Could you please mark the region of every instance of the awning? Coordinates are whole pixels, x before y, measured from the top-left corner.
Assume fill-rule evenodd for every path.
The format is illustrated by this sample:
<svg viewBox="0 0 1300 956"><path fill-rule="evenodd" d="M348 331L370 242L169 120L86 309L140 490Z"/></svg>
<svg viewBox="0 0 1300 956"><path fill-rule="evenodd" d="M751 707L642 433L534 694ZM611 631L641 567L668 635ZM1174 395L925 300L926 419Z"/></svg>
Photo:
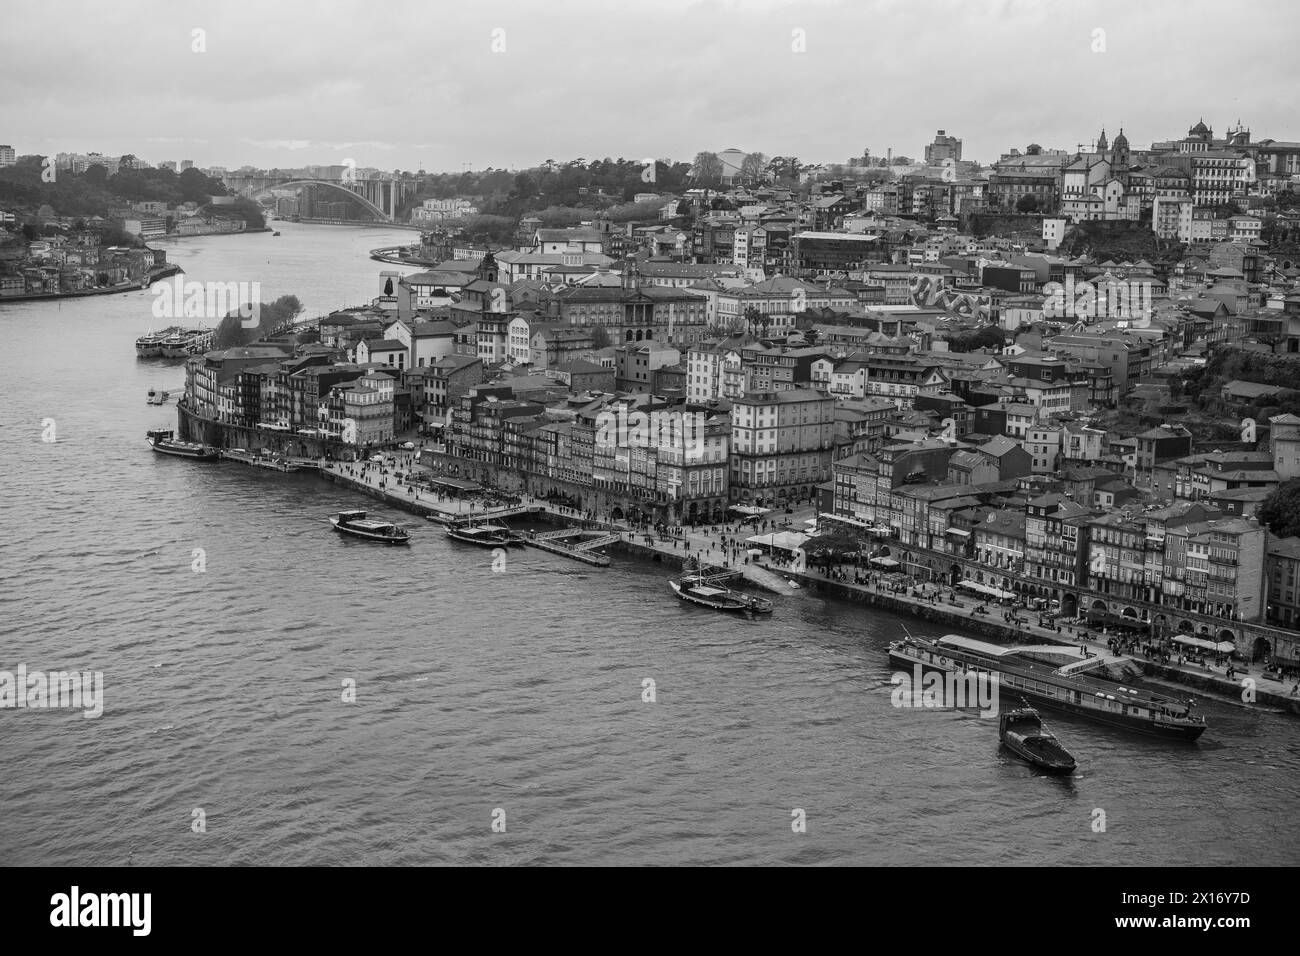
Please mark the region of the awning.
<svg viewBox="0 0 1300 956"><path fill-rule="evenodd" d="M876 557L870 559L870 563L879 567L890 568L900 567L900 562L890 557Z"/></svg>
<svg viewBox="0 0 1300 956"><path fill-rule="evenodd" d="M784 531L752 536L746 539L746 543L760 546L765 545L770 548L792 552L798 550L811 536L801 533Z"/></svg>
<svg viewBox="0 0 1300 956"><path fill-rule="evenodd" d="M731 511L750 516L757 516L770 513L770 509L755 506L733 505L728 508Z"/></svg>
<svg viewBox="0 0 1300 956"><path fill-rule="evenodd" d="M894 529L889 526L874 526L869 528L869 531L875 534L882 535L891 535L894 533Z"/></svg>
<svg viewBox="0 0 1300 956"><path fill-rule="evenodd" d="M821 518L828 519L843 523L857 527L870 530L869 525L861 520L826 512L823 512L819 514Z"/></svg>
<svg viewBox="0 0 1300 956"><path fill-rule="evenodd" d="M1009 599L1016 596L1014 592L968 580L959 581L959 586L1000 599Z"/></svg>
<svg viewBox="0 0 1300 956"><path fill-rule="evenodd" d="M949 527L945 529L945 533L965 537L970 537L970 532L966 530L953 527Z"/></svg>
<svg viewBox="0 0 1300 956"><path fill-rule="evenodd" d="M1183 634L1177 634L1172 639L1174 642L1211 651L1217 651L1220 649L1217 643L1204 638ZM1223 642L1233 649L1233 645Z"/></svg>

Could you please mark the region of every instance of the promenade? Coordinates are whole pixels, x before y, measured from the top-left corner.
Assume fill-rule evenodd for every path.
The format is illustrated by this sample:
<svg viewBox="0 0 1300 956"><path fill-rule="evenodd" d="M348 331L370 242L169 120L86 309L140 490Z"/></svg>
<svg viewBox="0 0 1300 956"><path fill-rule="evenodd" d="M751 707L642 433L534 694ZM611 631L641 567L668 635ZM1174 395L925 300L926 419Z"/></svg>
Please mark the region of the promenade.
<svg viewBox="0 0 1300 956"><path fill-rule="evenodd" d="M1055 643L1085 649L1094 654L1115 654L1108 642L1119 636L1092 628L1041 620L1036 612L1005 607L932 583L915 583L901 574L872 571L848 563L808 569L803 563L772 555L752 556L746 539L757 534L806 530L816 508L806 504L788 514L773 512L757 520L669 528L635 527L604 514L585 512L524 494L510 495L520 503L492 506L489 502L430 491L426 483L437 475L418 463L419 450L385 453L383 462L320 462L321 475L356 488L394 507L446 521L511 516L524 508L582 528L617 533L627 550L647 557L657 555L678 565L689 559L739 572L750 584L792 599L818 592L944 622L948 627L1026 643ZM1231 662L1235 673L1228 678L1225 666L1180 662L1174 649L1169 663L1144 655L1141 642L1126 642L1122 652L1145 667L1147 675L1213 692L1233 701L1242 701L1243 679L1253 679L1259 701L1300 714L1300 696L1294 680L1282 680L1265 672L1260 663Z"/></svg>

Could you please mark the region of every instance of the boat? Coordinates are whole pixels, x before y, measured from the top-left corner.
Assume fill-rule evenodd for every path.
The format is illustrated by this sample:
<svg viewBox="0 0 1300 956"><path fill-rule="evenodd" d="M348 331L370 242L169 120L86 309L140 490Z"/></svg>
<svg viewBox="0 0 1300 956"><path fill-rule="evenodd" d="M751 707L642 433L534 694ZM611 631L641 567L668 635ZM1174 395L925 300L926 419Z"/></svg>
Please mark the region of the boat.
<svg viewBox="0 0 1300 956"><path fill-rule="evenodd" d="M999 738L1008 749L1029 763L1047 772L1067 774L1073 772L1076 767L1075 759L1045 727L1037 710L1027 706L1003 712L999 715Z"/></svg>
<svg viewBox="0 0 1300 956"><path fill-rule="evenodd" d="M951 634L932 641L910 637L890 644L888 653L892 664L918 670L958 675L958 683L972 679L995 679L999 692L1010 691L1050 708L1124 729L1172 739L1194 741L1208 729L1205 718L1191 713L1192 703L1124 685L1108 675L1112 671L1138 673L1136 666L1126 658L1082 654L1077 648L1054 645L1005 647Z"/></svg>
<svg viewBox="0 0 1300 956"><path fill-rule="evenodd" d="M390 522L367 518L367 512L359 510L341 511L329 519L335 530L341 533L370 540L381 541L391 544L403 544L409 542L409 533Z"/></svg>
<svg viewBox="0 0 1300 956"><path fill-rule="evenodd" d="M523 544L522 540L509 528L493 524L480 524L478 525L452 525L447 528L448 537L466 543L487 547L503 547Z"/></svg>
<svg viewBox="0 0 1300 956"><path fill-rule="evenodd" d="M155 452L198 460L216 460L219 456L218 449L202 444L177 440L172 430L152 430L147 433L147 441Z"/></svg>
<svg viewBox="0 0 1300 956"><path fill-rule="evenodd" d="M669 584L676 595L684 601L717 610L745 613L753 615L772 613L773 606L770 601L728 588L704 576L687 574L678 579L670 579Z"/></svg>
<svg viewBox="0 0 1300 956"><path fill-rule="evenodd" d="M150 388L148 392L147 399L148 404L153 405L161 405L166 403L170 396L170 392L162 391Z"/></svg>
<svg viewBox="0 0 1300 956"><path fill-rule="evenodd" d="M204 352L211 346L214 330L201 328L188 328L180 326L173 326L156 333L150 333L137 339L135 345L138 357L183 357Z"/></svg>
<svg viewBox="0 0 1300 956"><path fill-rule="evenodd" d="M796 581L792 579L787 579L787 585L793 589L800 589L801 585Z"/></svg>

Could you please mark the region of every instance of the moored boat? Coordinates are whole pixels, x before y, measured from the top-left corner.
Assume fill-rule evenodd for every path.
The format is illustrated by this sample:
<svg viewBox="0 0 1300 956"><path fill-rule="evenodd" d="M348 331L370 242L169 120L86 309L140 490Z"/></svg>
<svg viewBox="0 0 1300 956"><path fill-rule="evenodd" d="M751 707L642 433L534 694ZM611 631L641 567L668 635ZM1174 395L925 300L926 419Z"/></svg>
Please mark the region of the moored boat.
<svg viewBox="0 0 1300 956"><path fill-rule="evenodd" d="M147 399L148 404L153 405L161 405L166 403L170 397L170 393L166 391L157 390L151 387L148 392Z"/></svg>
<svg viewBox="0 0 1300 956"><path fill-rule="evenodd" d="M156 333L151 333L137 338L135 345L138 357L182 357L203 352L210 348L214 333L212 329L173 326Z"/></svg>
<svg viewBox="0 0 1300 956"><path fill-rule="evenodd" d="M216 460L219 456L218 449L198 443L177 440L172 430L152 430L147 433L147 440L154 451L159 453L198 460Z"/></svg>
<svg viewBox="0 0 1300 956"><path fill-rule="evenodd" d="M1001 712L999 716L999 737L1003 744L1015 754L1038 768L1051 773L1071 773L1076 767L1076 760L1051 732L1047 730L1036 710L1028 706Z"/></svg>
<svg viewBox="0 0 1300 956"><path fill-rule="evenodd" d="M478 525L452 525L447 528L448 537L461 542L487 547L504 547L524 544L511 529L493 524L480 524Z"/></svg>
<svg viewBox="0 0 1300 956"><path fill-rule="evenodd" d="M391 522L368 518L366 511L356 510L340 512L328 520L337 532L369 540L380 541L391 544L402 544L409 542L409 533Z"/></svg>
<svg viewBox="0 0 1300 956"><path fill-rule="evenodd" d="M1000 693L1009 691L1047 707L1141 733L1188 741L1196 740L1207 728L1205 718L1191 714L1192 703L1128 686L1104 676L1110 666L1120 669L1133 663L1120 658L1081 657L1079 649L1057 646L1007 648L953 634L931 641L911 637L889 644L890 662L921 671L957 675L959 679L995 679Z"/></svg>
<svg viewBox="0 0 1300 956"><path fill-rule="evenodd" d="M725 587L717 583L711 583L708 578L688 574L678 579L670 579L669 584L676 595L684 601L717 610L733 612L748 613L752 615L772 613L773 608L772 603L767 600Z"/></svg>

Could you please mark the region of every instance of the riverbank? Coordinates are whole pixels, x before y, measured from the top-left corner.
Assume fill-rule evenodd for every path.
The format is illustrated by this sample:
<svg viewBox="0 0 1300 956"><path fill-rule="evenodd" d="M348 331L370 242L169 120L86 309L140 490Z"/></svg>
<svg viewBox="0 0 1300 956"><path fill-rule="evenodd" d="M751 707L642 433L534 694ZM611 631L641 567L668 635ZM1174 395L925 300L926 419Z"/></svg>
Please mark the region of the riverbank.
<svg viewBox="0 0 1300 956"><path fill-rule="evenodd" d="M905 614L990 638L1000 643L1052 643L1087 648L1098 654L1113 653L1092 629L1081 629L1087 638L1070 626L1042 626L1032 619L1022 618L1014 623L1000 619L1004 609L996 608L978 614L975 609L984 606L974 599L942 597L943 590L925 592L892 584L883 576L868 585L833 579L805 571L781 572L801 583L801 588L901 614ZM1141 667L1146 676L1164 682L1192 687L1234 704L1251 703L1243 697L1250 679L1255 703L1300 716L1300 696L1291 695L1287 684L1264 674L1259 666L1241 665L1236 667L1236 676L1230 679L1209 665L1164 664L1133 655L1126 655Z"/></svg>
<svg viewBox="0 0 1300 956"><path fill-rule="evenodd" d="M370 250L369 257L373 260L390 264L410 266L414 267L433 268L437 266L437 262L413 256L404 256L398 251L407 248L400 246L384 247Z"/></svg>
<svg viewBox="0 0 1300 956"><path fill-rule="evenodd" d="M215 236L234 236L272 232L276 231L272 227L266 226L258 228L248 228L241 230L214 230L203 232L188 232L184 234L170 234L154 237L150 241L175 241L194 238L209 238Z"/></svg>
<svg viewBox="0 0 1300 956"><path fill-rule="evenodd" d="M147 279L118 284L110 287L70 292L26 294L0 297L0 304L24 302L85 298L95 296L120 294L144 290L155 282L177 274L183 274L184 270L178 265L170 264L152 271Z"/></svg>
<svg viewBox="0 0 1300 956"><path fill-rule="evenodd" d="M1087 648L1097 654L1110 654L1106 632L1063 625L1037 623L1031 612L1019 611L1008 621L1006 609L995 606L982 611L983 603L936 586L903 586L901 576L869 572L867 584L832 578L818 572L780 567L765 558L751 558L743 539L768 528L739 521L721 525L675 528L666 534L559 505L524 494L513 496L518 502L494 507L476 500L428 490L422 483L437 476L419 463L419 448L385 454L385 462L320 462L319 473L328 480L351 488L392 507L446 524L468 518L504 520L522 515L549 523L618 535L608 549L680 569L689 559L739 573L747 584L791 599L810 594L821 594L913 617L1006 644L1050 643ZM1291 694L1287 684L1265 674L1258 665L1240 665L1232 680L1209 665L1166 664L1127 654L1153 680L1191 687L1234 704L1251 703L1242 692L1249 686L1255 703L1300 717L1300 696ZM771 526L798 526L813 509L806 506ZM844 568L846 575L861 570Z"/></svg>

